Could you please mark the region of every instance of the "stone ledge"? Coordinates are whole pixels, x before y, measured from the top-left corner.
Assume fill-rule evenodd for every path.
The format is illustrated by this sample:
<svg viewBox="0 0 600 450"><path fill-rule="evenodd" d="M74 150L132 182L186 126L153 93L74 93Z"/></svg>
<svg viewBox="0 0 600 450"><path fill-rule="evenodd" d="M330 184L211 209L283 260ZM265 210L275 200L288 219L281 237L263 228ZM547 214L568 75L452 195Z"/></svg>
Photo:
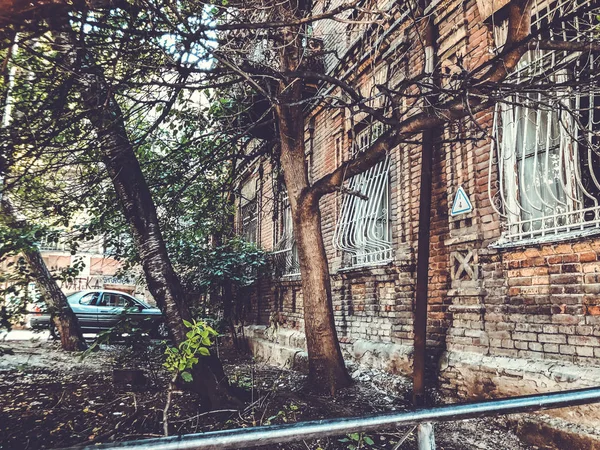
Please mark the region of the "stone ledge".
<svg viewBox="0 0 600 450"><path fill-rule="evenodd" d="M392 261L389 261L384 263L367 266L351 267L345 267L338 269L334 276L344 280L364 277L369 278L375 276L392 276L398 273L398 268L394 265Z"/></svg>
<svg viewBox="0 0 600 450"><path fill-rule="evenodd" d="M306 341L303 331L278 328L274 333L264 325L250 325L243 328L247 346L254 356L273 365L304 371L307 367ZM362 366L385 371L392 374L409 376L412 372L412 346L382 342L376 342L360 339L351 342L341 345L345 356Z"/></svg>
<svg viewBox="0 0 600 450"><path fill-rule="evenodd" d="M444 240L444 246L451 246L460 244L473 242L477 242L481 240L481 235L478 233L467 233L460 235L456 236L452 236Z"/></svg>
<svg viewBox="0 0 600 450"><path fill-rule="evenodd" d="M277 278L277 283L282 286L301 286L301 276L299 275L288 275Z"/></svg>
<svg viewBox="0 0 600 450"><path fill-rule="evenodd" d="M265 326L257 325L244 326L244 335L246 344L249 350L254 356L262 361L277 366L297 370L304 373L308 373L308 355L304 349L288 345L291 343L298 343L297 337L294 335L293 330L285 330L281 335L281 342L277 339L273 340L268 338L268 333Z"/></svg>
<svg viewBox="0 0 600 450"><path fill-rule="evenodd" d="M498 356L487 356L475 353L451 351L444 354L440 361L439 377L442 381L447 380L457 391L457 396L471 400L508 397L590 387L596 387L600 378L600 367L580 365L551 360L539 360ZM595 427L600 421L600 405L586 405L577 407L557 409L551 411L552 416L561 418L569 422Z"/></svg>
<svg viewBox="0 0 600 450"><path fill-rule="evenodd" d="M485 305L481 304L471 304L473 305L465 304L459 305L448 305L448 311L454 313L485 313L486 309Z"/></svg>
<svg viewBox="0 0 600 450"><path fill-rule="evenodd" d="M545 450L563 450L567 449L578 450L600 450L600 436L597 429L574 425L563 420L545 416L524 415L515 419L509 419L508 424L516 433L520 440L529 445Z"/></svg>
<svg viewBox="0 0 600 450"><path fill-rule="evenodd" d="M298 330L280 327L274 332L272 328L261 325L249 325L244 327L244 334L247 339L260 339L268 341L274 344L280 345L301 350L306 350L306 341L304 333Z"/></svg>
<svg viewBox="0 0 600 450"><path fill-rule="evenodd" d="M358 339L352 343L344 346L344 351L348 353L354 361L361 365L385 371L397 375L409 376L412 372L412 347L404 345L391 343L375 342L362 339Z"/></svg>
<svg viewBox="0 0 600 450"><path fill-rule="evenodd" d="M448 290L446 295L449 297L485 297L488 293L486 289L479 287L466 287L464 288L455 288Z"/></svg>

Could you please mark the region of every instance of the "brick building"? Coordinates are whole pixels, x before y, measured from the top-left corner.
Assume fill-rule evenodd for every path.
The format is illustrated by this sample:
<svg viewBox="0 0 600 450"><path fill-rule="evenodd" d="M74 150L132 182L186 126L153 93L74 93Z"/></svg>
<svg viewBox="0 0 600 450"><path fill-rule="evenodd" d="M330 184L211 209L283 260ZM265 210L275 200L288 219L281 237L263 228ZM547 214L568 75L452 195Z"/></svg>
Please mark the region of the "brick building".
<svg viewBox="0 0 600 450"><path fill-rule="evenodd" d="M431 375L446 395L465 398L498 397L596 385L600 372L600 164L598 153L600 122L600 99L581 82L548 92L532 89L443 130L445 141L435 148L434 159L429 281L428 349ZM347 355L363 364L406 375L411 373L421 150L418 141L399 145L376 167L345 182L348 193L331 194L321 199L322 225L332 276L333 298L338 335ZM262 279L253 290L251 313L246 317L249 340L256 353L282 363L303 348L302 292L289 209L279 175L268 159L257 160L242 177L238 207L239 232L273 254L274 276ZM385 107L386 96L380 86L394 89L422 73L425 58L409 8L384 1L368 3L388 12L386 21L366 21L364 10L355 10L346 21L317 22L312 31L325 47L324 71L355 86L376 107ZM437 24L436 58L446 87L460 81L460 73L478 68L502 50L507 1L475 0L451 0L432 4L425 13ZM306 116L306 158L311 180L318 179L372 143L386 127L366 113L316 104ZM532 9L532 32L578 40L590 35L592 15L582 12L590 1L561 0L554 2L537 0ZM567 53L531 48L507 83L533 79L542 72L556 84L575 79L581 67L597 67L599 60L597 52ZM586 407L564 413L592 425L599 419L598 409ZM461 196L466 212L451 215L459 189L464 191L473 208ZM422 105L406 96L401 105L393 105L407 115ZM562 16L577 17L548 33L543 27ZM343 93L331 88L331 95L343 98Z"/></svg>
<svg viewBox="0 0 600 450"><path fill-rule="evenodd" d="M126 276L122 273L123 263L113 257L105 246L102 239L83 242L77 247L77 251L73 255L71 241L68 233L64 232L55 240L44 239L39 244L40 253L44 262L51 273L57 277L57 282L62 291L67 295L83 290L106 289L111 289L123 291L133 295L149 298L144 288L136 282L139 276ZM9 287L15 282L21 281L21 276L15 272L15 263L19 260L19 256L14 256L3 259L0 263L0 289L5 289ZM27 294L33 298L41 295L33 279L28 285ZM61 274L75 266L80 269L75 277L69 277L61 278ZM11 302L12 294L6 294L0 297L0 306ZM27 323L27 316L17 318ZM28 307L31 311L35 305L29 304Z"/></svg>

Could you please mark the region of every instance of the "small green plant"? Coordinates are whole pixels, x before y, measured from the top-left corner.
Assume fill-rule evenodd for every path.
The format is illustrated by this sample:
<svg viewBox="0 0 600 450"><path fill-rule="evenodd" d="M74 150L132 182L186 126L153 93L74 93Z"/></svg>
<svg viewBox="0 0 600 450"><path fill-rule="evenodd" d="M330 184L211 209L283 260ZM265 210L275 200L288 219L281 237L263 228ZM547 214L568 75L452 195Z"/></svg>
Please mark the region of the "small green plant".
<svg viewBox="0 0 600 450"><path fill-rule="evenodd" d="M213 342L211 338L219 334L203 321L198 321L194 320L191 322L184 320L184 324L189 330L186 334L186 340L180 343L178 347L167 347L165 351L166 359L164 366L175 376L180 375L183 380L187 382L191 382L193 377L190 371L198 361L200 356L206 356L210 355L209 348Z"/></svg>
<svg viewBox="0 0 600 450"><path fill-rule="evenodd" d="M348 450L356 450L366 448L374 445L374 442L372 438L364 433L352 433L347 435L347 437L339 440L339 442L347 444Z"/></svg>
<svg viewBox="0 0 600 450"><path fill-rule="evenodd" d="M172 376L167 393L167 398L165 407L163 411L163 429L165 437L169 435L169 428L168 417L173 389L178 376L180 376L186 382L191 382L193 377L190 371L194 365L198 363L200 356L209 356L210 352L208 348L213 342L210 338L218 335L217 332L203 321L192 320L192 323L184 319L183 323L189 330L186 334L186 340L180 343L178 347L167 347L165 351L166 360L163 364L166 369L171 372Z"/></svg>
<svg viewBox="0 0 600 450"><path fill-rule="evenodd" d="M253 387L253 380L251 376L239 373L235 373L231 375L229 380L231 384L243 389L247 390L251 390Z"/></svg>
<svg viewBox="0 0 600 450"><path fill-rule="evenodd" d="M275 421L281 420L285 423L292 423L297 421L297 413L299 409L298 405L294 404L293 402L288 405L284 405L283 409L279 411L274 415L267 418L263 425L271 425Z"/></svg>

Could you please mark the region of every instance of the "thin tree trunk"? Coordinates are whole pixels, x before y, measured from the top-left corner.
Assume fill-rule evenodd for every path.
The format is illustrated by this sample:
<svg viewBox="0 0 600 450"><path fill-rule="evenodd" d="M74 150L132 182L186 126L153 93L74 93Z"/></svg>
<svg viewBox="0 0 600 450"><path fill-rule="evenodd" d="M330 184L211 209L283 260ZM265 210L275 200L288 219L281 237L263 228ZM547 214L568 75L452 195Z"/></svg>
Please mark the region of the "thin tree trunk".
<svg viewBox="0 0 600 450"><path fill-rule="evenodd" d="M233 288L231 280L226 280L222 287L222 296L223 312L224 318L227 323L231 333L232 339L234 346L237 350L240 350L240 344L238 339L236 327L237 319L235 310L233 302Z"/></svg>
<svg viewBox="0 0 600 450"><path fill-rule="evenodd" d="M221 303L223 314L223 318L229 328L234 346L238 350L240 349L235 325L236 324L233 300L233 286L231 280L224 280L224 282L220 285L211 286L210 293L211 299L213 299L213 304L215 299ZM221 231L212 235L212 243L213 249L223 245L224 240ZM230 229L233 230L233 222L232 220Z"/></svg>
<svg viewBox="0 0 600 450"><path fill-rule="evenodd" d="M242 305L234 305L234 288L231 280L226 280L222 287L222 293L223 311L224 317L228 324L234 345L237 350L241 350L240 342L237 333L236 325L240 317L240 313L239 309ZM227 204L231 206L230 211L227 216L227 233L233 232L235 225L235 217L233 213L235 202L235 198L233 193L231 190L227 195ZM234 174L236 170L236 165L234 161L230 170L230 179L234 178ZM223 241L222 233L220 233L215 244L220 245Z"/></svg>
<svg viewBox="0 0 600 450"><path fill-rule="evenodd" d="M236 328L237 319L239 318L239 312L234 304L234 288L231 280L225 280L222 286L221 293L221 298L224 318L228 325L232 338L234 346L237 350L241 350ZM227 224L225 236L223 236L223 232L221 231L214 235L214 240L213 244L216 248L228 240L228 234L234 230L235 226L235 217L233 213L234 201L234 194L230 191L227 195L227 204L231 206L230 212L227 216ZM233 179L236 167L234 162L230 170L230 179Z"/></svg>
<svg viewBox="0 0 600 450"><path fill-rule="evenodd" d="M286 185L292 187L288 189L300 266L304 311L305 327L309 364L309 383L318 390L334 395L339 389L348 385L351 381L345 366L334 323L330 274L321 228L321 216L318 203L302 196L303 189L298 189L307 175L293 168L304 170L303 138L292 143L282 139L282 143L296 144L301 149L292 149L282 144L282 164ZM287 124L285 119L280 119L280 127L283 134ZM301 155L301 160L297 161L297 155Z"/></svg>
<svg viewBox="0 0 600 450"><path fill-rule="evenodd" d="M77 320L73 312L69 306L65 295L60 288L48 269L39 251L34 246L21 251L24 257L34 274L37 286L41 291L42 295L59 333L62 347L66 351L78 351L85 350L87 346L78 325ZM23 220L19 220L13 207L6 197L1 202L5 224L14 229L24 228L28 224Z"/></svg>
<svg viewBox="0 0 600 450"><path fill-rule="evenodd" d="M301 79L290 80L281 86L280 104L276 106L280 137L281 153L280 159L290 204L300 265L304 310L305 328L309 365L309 383L316 389L334 395L338 389L348 385L351 380L347 372L339 344L333 314L330 273L321 228L321 217L318 198L312 195L307 195L309 188L308 170L305 161L304 128L304 116L300 101L303 93L303 84ZM298 63L298 55L301 49L300 34L291 32L283 34L286 43L283 47L281 58L284 70L296 70Z"/></svg>
<svg viewBox="0 0 600 450"><path fill-rule="evenodd" d="M111 179L126 219L130 226L146 278L148 288L163 314L172 339L177 346L186 339L186 328L182 320L192 320L192 315L186 302L182 285L172 266L162 235L153 199L126 131L122 112L112 93L101 68L95 64L93 56L77 42L73 31L65 19L54 22L52 28L64 30L54 33L56 47L62 54L67 66L78 72L76 87L88 112L87 117L97 134L104 164ZM219 359L213 356L201 358L193 370L193 380L191 388L202 397L204 407L213 408L237 402L230 392L230 387Z"/></svg>

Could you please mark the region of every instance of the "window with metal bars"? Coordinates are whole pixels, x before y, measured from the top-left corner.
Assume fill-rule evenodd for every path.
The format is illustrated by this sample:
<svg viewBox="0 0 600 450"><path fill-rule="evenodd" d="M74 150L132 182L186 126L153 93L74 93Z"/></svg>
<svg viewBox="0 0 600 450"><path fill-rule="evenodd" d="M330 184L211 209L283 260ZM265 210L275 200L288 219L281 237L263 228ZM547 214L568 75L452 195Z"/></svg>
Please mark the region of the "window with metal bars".
<svg viewBox="0 0 600 450"><path fill-rule="evenodd" d="M56 236L44 236L40 239L39 246L40 251L70 251L70 246L66 243L62 237L57 238Z"/></svg>
<svg viewBox="0 0 600 450"><path fill-rule="evenodd" d="M348 256L345 265L352 267L366 266L383 263L392 259L392 246L389 201L389 181L390 159L388 154L385 159L364 173L355 176L349 179L344 190L344 196L334 236L334 246ZM366 150L381 134L384 130L383 124L377 122L367 127L356 135L352 150L353 154Z"/></svg>
<svg viewBox="0 0 600 450"><path fill-rule="evenodd" d="M251 199L245 202L240 208L240 234L247 242L257 243L258 221L258 206L257 195Z"/></svg>
<svg viewBox="0 0 600 450"><path fill-rule="evenodd" d="M525 54L510 80L524 87L505 101L496 105L493 129L494 136L490 161L490 168L489 193L497 212L506 219L506 228L498 245L534 241L553 240L600 232L600 90L595 76L600 62L599 54L591 51L581 52L549 51L533 49ZM539 1L533 6L532 33L542 38L584 42L598 40L595 20L598 10L588 1L561 0L556 2ZM495 29L497 46L501 47L506 37L505 24Z"/></svg>
<svg viewBox="0 0 600 450"><path fill-rule="evenodd" d="M300 274L300 268L296 244L293 233L293 228L291 210L287 194L282 194L278 202L274 223L274 245L272 254L275 272L275 276L291 276Z"/></svg>

